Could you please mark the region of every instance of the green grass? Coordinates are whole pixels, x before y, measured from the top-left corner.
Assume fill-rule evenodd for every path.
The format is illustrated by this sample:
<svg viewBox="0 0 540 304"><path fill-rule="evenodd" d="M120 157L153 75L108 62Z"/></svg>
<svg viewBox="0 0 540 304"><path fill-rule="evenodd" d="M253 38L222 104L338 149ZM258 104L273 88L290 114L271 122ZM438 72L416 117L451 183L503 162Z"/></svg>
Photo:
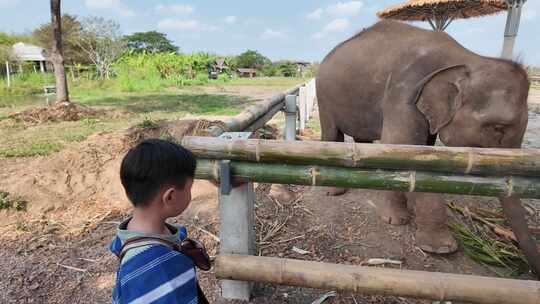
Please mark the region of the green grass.
<svg viewBox="0 0 540 304"><path fill-rule="evenodd" d="M249 98L236 96L207 94L166 92L162 93L118 93L96 92L89 91L83 94L78 93L71 96L73 101L90 106L97 109L103 109L120 113L120 117L114 118L105 117L99 118L85 119L73 122L49 122L36 125L29 125L8 119L9 114L29 108L46 105L44 96L16 97L0 96L0 149L0 157L26 157L46 155L57 152L71 143L83 141L90 135L100 132L105 132L123 129L133 125L163 119L177 119L189 115L204 117L205 116L226 116L238 114L253 101Z"/></svg>

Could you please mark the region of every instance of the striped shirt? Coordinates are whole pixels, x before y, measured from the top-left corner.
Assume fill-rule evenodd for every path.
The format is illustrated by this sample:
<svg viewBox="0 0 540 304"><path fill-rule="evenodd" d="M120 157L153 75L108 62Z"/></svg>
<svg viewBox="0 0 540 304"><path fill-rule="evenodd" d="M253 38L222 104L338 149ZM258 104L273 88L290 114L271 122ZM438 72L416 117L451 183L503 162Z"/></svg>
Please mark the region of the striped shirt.
<svg viewBox="0 0 540 304"><path fill-rule="evenodd" d="M144 303L167 304L197 304L196 272L192 260L179 252L175 251L164 245L154 244L145 246L132 249L126 252L121 264L118 268L116 278L116 284L113 290L112 299L113 304L140 304ZM126 239L141 236L148 236L159 237L178 242L187 236L186 228L167 225L173 235L150 235L126 230L129 219L119 225L118 231L110 246L111 251L118 256L123 243Z"/></svg>

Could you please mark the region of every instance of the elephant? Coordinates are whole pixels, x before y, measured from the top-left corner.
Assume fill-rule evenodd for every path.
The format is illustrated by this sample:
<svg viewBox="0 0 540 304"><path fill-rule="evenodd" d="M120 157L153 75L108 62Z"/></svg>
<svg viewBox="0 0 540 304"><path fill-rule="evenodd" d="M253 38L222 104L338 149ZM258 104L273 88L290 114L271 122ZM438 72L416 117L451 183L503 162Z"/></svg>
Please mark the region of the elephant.
<svg viewBox="0 0 540 304"><path fill-rule="evenodd" d="M468 50L444 32L429 31L396 21L380 21L336 46L321 62L316 78L316 88L319 110L322 141L343 142L345 133L360 143L371 143L377 140L385 144L434 145L437 138L446 146L520 148L528 122L527 102L529 87L528 75L521 65L512 61L481 56ZM377 215L388 224L401 225L408 223L410 216L407 206L407 200L414 205L416 227L415 238L417 245L423 250L431 253L446 254L456 251L458 246L447 226L447 214L442 195L430 193L407 193L392 191L383 191L382 200L376 204ZM534 240L528 230L519 197L500 197L503 209L531 266L540 274L540 258ZM330 188L327 194L338 195L346 189Z"/></svg>

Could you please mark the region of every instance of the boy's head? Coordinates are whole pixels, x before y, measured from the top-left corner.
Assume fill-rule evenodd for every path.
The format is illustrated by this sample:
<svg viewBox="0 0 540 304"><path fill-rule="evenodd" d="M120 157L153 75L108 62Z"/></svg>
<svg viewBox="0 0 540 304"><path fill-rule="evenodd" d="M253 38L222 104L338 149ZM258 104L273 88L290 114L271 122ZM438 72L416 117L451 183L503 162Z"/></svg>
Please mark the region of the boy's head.
<svg viewBox="0 0 540 304"><path fill-rule="evenodd" d="M120 174L122 184L129 199L136 208L145 208L157 203L165 216L176 216L186 209L191 199L191 189L196 167L196 160L194 155L188 150L172 142L156 139L150 139L142 142L128 151L121 163Z"/></svg>

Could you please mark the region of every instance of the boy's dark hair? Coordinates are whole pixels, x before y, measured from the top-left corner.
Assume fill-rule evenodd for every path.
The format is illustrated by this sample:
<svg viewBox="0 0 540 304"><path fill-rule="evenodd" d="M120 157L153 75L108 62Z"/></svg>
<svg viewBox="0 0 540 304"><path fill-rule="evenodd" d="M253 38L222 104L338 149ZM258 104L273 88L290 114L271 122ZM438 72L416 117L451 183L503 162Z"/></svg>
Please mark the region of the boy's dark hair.
<svg viewBox="0 0 540 304"><path fill-rule="evenodd" d="M174 185L180 188L184 187L188 177L193 178L195 173L196 165L196 158L190 151L174 143L168 141L157 139L148 139L129 150L123 159L120 170L120 176L122 184L129 199L135 206L146 206L157 193L163 185L168 184Z"/></svg>

